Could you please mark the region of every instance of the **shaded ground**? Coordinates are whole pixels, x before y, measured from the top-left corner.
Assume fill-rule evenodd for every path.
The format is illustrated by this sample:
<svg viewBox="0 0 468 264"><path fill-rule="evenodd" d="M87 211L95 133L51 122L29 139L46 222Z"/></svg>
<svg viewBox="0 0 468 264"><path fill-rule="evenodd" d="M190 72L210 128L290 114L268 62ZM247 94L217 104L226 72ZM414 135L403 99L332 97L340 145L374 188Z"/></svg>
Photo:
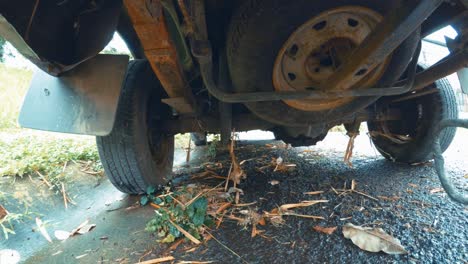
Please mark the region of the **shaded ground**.
<svg viewBox="0 0 468 264"><path fill-rule="evenodd" d="M77 205L65 210L61 197L48 195L44 187L25 178L11 185L4 178L1 184L2 190L8 188L16 198L24 196L31 211L40 214L43 221L49 221L47 227L52 236L54 230L71 230L87 218L98 226L86 235L73 237L63 242L48 243L35 228L34 220L15 225L16 235L7 240L0 240L0 249L6 248L18 250L24 263L135 263L145 252L152 251L143 259L150 259L171 254L178 260L190 260L232 263L390 263L466 263L468 256L467 208L450 201L443 192L430 193L440 186L431 164L412 166L387 162L374 152L365 136L358 137L352 170L344 165L342 159L348 138L333 132L327 139L316 147L307 148L285 149L282 143L265 141L241 142L236 149L238 160L248 160L243 166L249 178L239 186L244 190L243 202L258 202L254 206L259 212L272 209L281 204L298 202L312 198L302 193L308 191L326 191L319 198L328 199L329 203L301 209L299 213L324 216L326 220L316 220L288 217L285 225L278 227L270 225L261 228L269 239L260 237L251 238L251 228L244 229L235 222L225 221L213 234L220 243L212 239L192 252L185 252L183 245L174 252L169 252L166 245L161 246L154 242L156 237L144 231L146 222L155 214L150 207L127 209L138 201L138 197L129 197L116 191L106 179L77 173L77 180L69 189ZM359 225L379 226L400 240L411 254L399 256L363 252L342 236L340 227L349 222ZM460 134L447 154L449 170L457 177L458 184L467 190L467 179L463 177L468 173L468 150L462 149L468 135ZM185 153L179 153L176 175L185 178L193 172L203 170L197 166L206 161L202 148L197 148L192 155L193 159L189 168L180 165L185 159ZM257 168L269 163L272 157L280 156L287 162L297 164L296 170L287 173L273 172L271 168L258 172ZM336 195L330 187L341 188L346 184L348 188L352 179L357 181L357 189L379 199L374 201L358 194ZM332 235L324 235L311 230L314 225L339 226L338 230ZM218 155L217 160L226 165L218 173L225 176L229 167L228 154ZM11 210L25 206L10 199L11 203L4 205ZM224 244L242 257L236 256L220 244ZM278 180L281 184L273 186L268 183L272 180Z"/></svg>

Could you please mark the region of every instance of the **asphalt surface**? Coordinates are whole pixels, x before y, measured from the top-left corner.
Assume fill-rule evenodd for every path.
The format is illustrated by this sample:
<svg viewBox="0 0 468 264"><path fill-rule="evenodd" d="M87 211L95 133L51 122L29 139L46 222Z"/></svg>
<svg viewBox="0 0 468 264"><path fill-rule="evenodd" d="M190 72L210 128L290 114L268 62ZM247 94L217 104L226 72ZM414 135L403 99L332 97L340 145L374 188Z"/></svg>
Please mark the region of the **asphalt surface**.
<svg viewBox="0 0 468 264"><path fill-rule="evenodd" d="M468 208L450 201L444 192L434 192L440 185L431 163L413 166L388 162L375 152L364 135L357 138L352 169L342 162L348 138L340 134L332 133L316 147L287 149L281 141L241 141L236 149L238 160L247 160L243 166L248 178L239 186L245 192L241 199L243 203L258 202L251 208L260 212L273 209L279 205L313 199L327 199L328 203L300 209L297 213L322 216L326 220L315 220L288 216L284 225L280 226L269 225L260 227L264 236L251 237L251 229L240 226L235 221L224 221L219 229L211 231L215 238L191 252L189 243L180 246L173 252L165 245L157 244L155 236L144 231L145 224L154 214L151 207L135 208L131 206L138 202L138 197L130 197L116 191L107 180L77 173L75 184L69 188L77 205L65 210L61 198L42 191L43 187L25 178L10 186L3 182L1 188L10 188L17 198L24 197L33 212L39 213L53 237L53 230L71 230L87 218L98 226L86 235L72 237L62 242L55 240L49 244L37 230L33 220L14 225L17 234L0 242L0 249L12 249L19 252L23 263L135 263L146 253L144 260L171 255L178 261L212 261L216 263L468 263ZM409 253L405 255L393 255L365 252L343 237L341 227L346 223L383 228L386 232L399 239ZM446 154L448 170L465 193L467 192L468 154L466 147L467 133L459 133L453 145ZM185 178L195 172L204 170L199 166L207 161L205 148L197 148L192 155L191 166L184 166L185 153L178 152L175 176ZM287 172L273 172L272 168L264 169L262 173L257 170L277 157L296 165L294 170ZM379 199L375 200L359 194L337 195L332 188L338 189L349 188L352 180L356 180L356 190ZM229 168L229 157L227 152L219 154L213 162L221 162L226 165L217 172L221 175L226 175ZM311 228L316 225L339 227L333 234L328 235L316 232ZM6 206L10 208L25 206L13 199ZM312 197L302 192L325 191L321 195ZM270 185L271 180L280 181L277 185Z"/></svg>

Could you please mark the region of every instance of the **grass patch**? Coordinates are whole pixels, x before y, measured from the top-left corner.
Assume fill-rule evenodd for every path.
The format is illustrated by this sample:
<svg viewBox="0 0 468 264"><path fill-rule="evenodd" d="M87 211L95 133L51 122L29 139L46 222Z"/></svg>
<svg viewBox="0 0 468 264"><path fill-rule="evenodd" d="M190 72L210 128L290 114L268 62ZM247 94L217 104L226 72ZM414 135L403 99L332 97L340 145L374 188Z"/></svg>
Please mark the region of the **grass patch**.
<svg viewBox="0 0 468 264"><path fill-rule="evenodd" d="M84 161L89 163L86 170L96 172L102 170L102 166L99 160L99 156L94 141L87 139L78 139L47 137L44 132L39 132L34 135L29 135L21 136L17 135L9 140L0 140L0 177L7 176L22 177L26 175L37 175L44 178L50 184L50 188L58 192L65 176L64 169L69 162L75 162ZM36 136L42 134L42 136Z"/></svg>
<svg viewBox="0 0 468 264"><path fill-rule="evenodd" d="M1 104L0 109L0 129L18 128L17 119L22 102L30 83L32 76L32 71L28 70L8 67L0 63L0 100Z"/></svg>

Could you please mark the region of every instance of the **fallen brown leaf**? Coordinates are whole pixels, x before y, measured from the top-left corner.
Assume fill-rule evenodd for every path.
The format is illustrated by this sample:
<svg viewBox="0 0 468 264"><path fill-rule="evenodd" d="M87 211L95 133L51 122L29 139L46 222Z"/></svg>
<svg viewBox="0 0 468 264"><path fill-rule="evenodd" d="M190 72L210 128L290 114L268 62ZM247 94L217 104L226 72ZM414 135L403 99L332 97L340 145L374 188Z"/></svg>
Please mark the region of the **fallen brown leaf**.
<svg viewBox="0 0 468 264"><path fill-rule="evenodd" d="M238 184L240 184L241 180L246 178L246 174L245 173L242 169L238 162L234 152L234 140L231 140L230 155L231 156L232 168L231 172L228 177L228 179L234 182L235 186Z"/></svg>
<svg viewBox="0 0 468 264"><path fill-rule="evenodd" d="M318 232L330 235L334 233L336 231L337 227L326 227L318 226L319 225L315 226L314 225L313 229Z"/></svg>
<svg viewBox="0 0 468 264"><path fill-rule="evenodd" d="M386 233L385 231L380 228L372 228L366 227L356 226L348 222L343 228L343 234L345 238L351 239L353 243L363 250L371 252L377 252L382 251L388 254L406 254L407 252L398 239L395 238Z"/></svg>
<svg viewBox="0 0 468 264"><path fill-rule="evenodd" d="M9 213L8 212L1 204L0 206L0 221L4 219Z"/></svg>

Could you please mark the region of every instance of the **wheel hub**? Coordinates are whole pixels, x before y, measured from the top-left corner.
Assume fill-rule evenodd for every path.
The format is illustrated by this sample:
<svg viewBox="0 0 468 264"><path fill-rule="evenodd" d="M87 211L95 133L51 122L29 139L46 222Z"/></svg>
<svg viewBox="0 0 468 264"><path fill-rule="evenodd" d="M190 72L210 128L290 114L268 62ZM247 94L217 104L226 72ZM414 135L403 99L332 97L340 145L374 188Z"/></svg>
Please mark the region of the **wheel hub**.
<svg viewBox="0 0 468 264"><path fill-rule="evenodd" d="M380 14L368 8L353 6L347 6L326 11L306 22L293 33L283 46L276 59L273 71L273 84L276 91L323 90L326 85L325 81L329 78L354 50L375 28L383 18ZM317 111L335 108L349 102L354 98L339 98L335 99L319 99L285 100L284 102L294 108L306 111ZM383 74L390 59L390 55L386 60L371 71L364 70L358 73L360 80L356 85L345 87L345 89L365 88L374 85Z"/></svg>

